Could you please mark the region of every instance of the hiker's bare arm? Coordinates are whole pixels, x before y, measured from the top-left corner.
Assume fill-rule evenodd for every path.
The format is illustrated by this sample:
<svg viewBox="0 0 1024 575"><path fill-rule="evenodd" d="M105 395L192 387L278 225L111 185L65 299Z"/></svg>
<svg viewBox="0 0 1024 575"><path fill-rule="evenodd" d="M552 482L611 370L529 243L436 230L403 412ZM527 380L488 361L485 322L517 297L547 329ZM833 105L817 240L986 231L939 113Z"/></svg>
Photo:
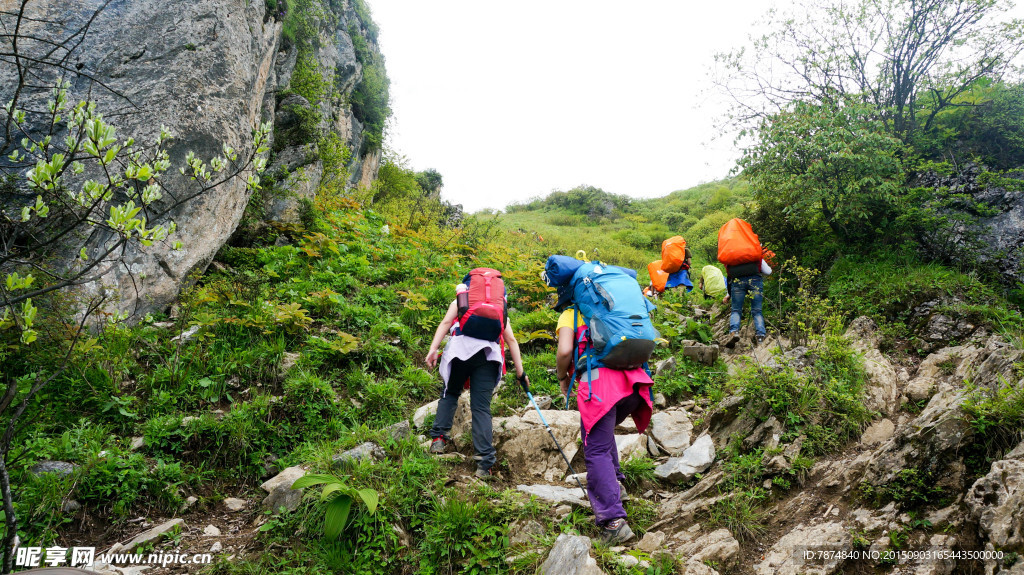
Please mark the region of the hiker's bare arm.
<svg viewBox="0 0 1024 575"><path fill-rule="evenodd" d="M562 394L566 393L569 387L574 370L572 364L572 352L574 341L574 335L572 327L564 327L558 330L558 337L556 357L556 372L558 376L559 383Z"/></svg>
<svg viewBox="0 0 1024 575"><path fill-rule="evenodd" d="M514 365L516 376L519 379L524 373L524 369L519 346L517 341L514 336L510 323L506 321L506 325L503 333L503 337Z"/></svg>
<svg viewBox="0 0 1024 575"><path fill-rule="evenodd" d="M425 361L428 367L433 368L437 361L438 357L437 352L444 337L449 331L457 315L457 305L456 300L453 300L450 305L445 316L442 320L435 332L430 348L426 356Z"/></svg>

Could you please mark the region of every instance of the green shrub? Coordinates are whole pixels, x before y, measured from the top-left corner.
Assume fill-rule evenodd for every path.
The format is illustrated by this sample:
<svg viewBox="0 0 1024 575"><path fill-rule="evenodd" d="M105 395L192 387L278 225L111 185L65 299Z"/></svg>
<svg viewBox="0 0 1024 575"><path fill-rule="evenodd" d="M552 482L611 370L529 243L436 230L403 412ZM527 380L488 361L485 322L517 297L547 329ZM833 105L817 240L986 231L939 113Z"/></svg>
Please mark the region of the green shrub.
<svg viewBox="0 0 1024 575"><path fill-rule="evenodd" d="M424 524L424 537L421 545L420 572L425 574L486 573L505 568L504 557L508 546L507 525L495 522L494 509L486 502L473 503L452 492L446 498L436 501L430 519Z"/></svg>
<svg viewBox="0 0 1024 575"><path fill-rule="evenodd" d="M980 444L986 456L991 457L1014 447L1024 438L1024 390L1019 383L1013 384L1000 377L1001 383L996 390L974 387L961 407L976 436L975 442Z"/></svg>
<svg viewBox="0 0 1024 575"><path fill-rule="evenodd" d="M804 448L815 455L833 452L860 433L863 425L870 421L872 414L863 404L866 375L858 357L846 339L841 336L827 334L812 339L811 350L812 363L801 374L788 366L781 368L752 367L740 374L739 385L753 406L762 406L782 423L794 438L800 432L808 436Z"/></svg>
<svg viewBox="0 0 1024 575"><path fill-rule="evenodd" d="M646 482L655 480L654 470L656 466L654 461L647 457L643 456L639 457L633 457L621 463L621 469L625 477L624 483L627 489L636 489Z"/></svg>

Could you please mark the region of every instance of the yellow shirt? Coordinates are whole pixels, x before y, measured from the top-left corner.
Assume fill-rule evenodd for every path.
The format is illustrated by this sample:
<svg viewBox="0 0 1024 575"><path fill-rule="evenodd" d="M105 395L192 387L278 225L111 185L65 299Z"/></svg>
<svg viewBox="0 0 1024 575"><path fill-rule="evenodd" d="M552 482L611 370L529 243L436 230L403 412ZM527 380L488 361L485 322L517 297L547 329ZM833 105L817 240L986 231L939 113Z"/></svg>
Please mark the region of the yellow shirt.
<svg viewBox="0 0 1024 575"><path fill-rule="evenodd" d="M562 327L571 327L573 323L573 318L575 311L572 307L562 312L557 322L556 329L556 334ZM576 328L585 325L584 317L582 313L577 313L577 319Z"/></svg>

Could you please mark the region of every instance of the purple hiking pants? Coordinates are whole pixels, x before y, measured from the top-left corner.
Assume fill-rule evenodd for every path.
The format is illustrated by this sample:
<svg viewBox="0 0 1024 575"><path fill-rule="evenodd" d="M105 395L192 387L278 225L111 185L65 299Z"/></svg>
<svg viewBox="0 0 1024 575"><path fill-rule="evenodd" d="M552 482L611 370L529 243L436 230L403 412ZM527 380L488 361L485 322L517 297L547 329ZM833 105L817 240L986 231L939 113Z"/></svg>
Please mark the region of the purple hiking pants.
<svg viewBox="0 0 1024 575"><path fill-rule="evenodd" d="M627 516L622 503L619 482L625 478L620 469L614 431L615 427L636 410L643 401L638 391L634 390L633 394L622 399L610 410L594 424L589 434L583 429L584 454L587 473L587 491L598 526L602 527L610 521Z"/></svg>

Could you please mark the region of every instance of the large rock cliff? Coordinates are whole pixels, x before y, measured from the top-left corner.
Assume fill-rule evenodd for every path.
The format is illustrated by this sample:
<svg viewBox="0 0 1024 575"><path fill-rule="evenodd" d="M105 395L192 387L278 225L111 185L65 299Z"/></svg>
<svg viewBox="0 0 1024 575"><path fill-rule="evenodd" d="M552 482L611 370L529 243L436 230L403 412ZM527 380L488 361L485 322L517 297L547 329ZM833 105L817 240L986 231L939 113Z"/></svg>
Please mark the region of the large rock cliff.
<svg viewBox="0 0 1024 575"><path fill-rule="evenodd" d="M292 122L296 112L316 128L299 137L286 126L275 126L276 141L263 182L276 193L273 200L257 199L272 205L259 211L269 218L294 218L296 196L313 197L325 171L317 143L330 140L335 163L326 170L346 187L369 184L378 169L380 133L370 136L351 102L367 105L362 97L364 62L372 60L377 76L383 76L383 60L374 42L375 30L360 0L302 0L290 4L292 13L285 13L285 3L262 0L83 0L76 2L40 0L26 4L19 32L22 54L45 50L47 42L63 42L55 52L60 66L39 66L21 96L21 108L42 108L57 77L70 81L69 97L74 101L92 99L120 138L134 137L139 143L152 144L163 125L175 138L169 149L173 168L164 181L170 190L184 190L187 183L176 172L189 150L206 160L221 154L222 143L243 152L252 148L252 130L262 122ZM123 263L85 288L88 293L106 293L116 308L136 315L163 309L172 302L191 273L203 270L237 227L251 198L244 178L236 178L174 209L169 216L176 222L181 249L174 250L170 241L127 253ZM18 86L17 69L8 62L0 63L0 101L9 102ZM21 1L1 0L5 30L14 30ZM386 117L386 80L384 76L383 112Z"/></svg>

